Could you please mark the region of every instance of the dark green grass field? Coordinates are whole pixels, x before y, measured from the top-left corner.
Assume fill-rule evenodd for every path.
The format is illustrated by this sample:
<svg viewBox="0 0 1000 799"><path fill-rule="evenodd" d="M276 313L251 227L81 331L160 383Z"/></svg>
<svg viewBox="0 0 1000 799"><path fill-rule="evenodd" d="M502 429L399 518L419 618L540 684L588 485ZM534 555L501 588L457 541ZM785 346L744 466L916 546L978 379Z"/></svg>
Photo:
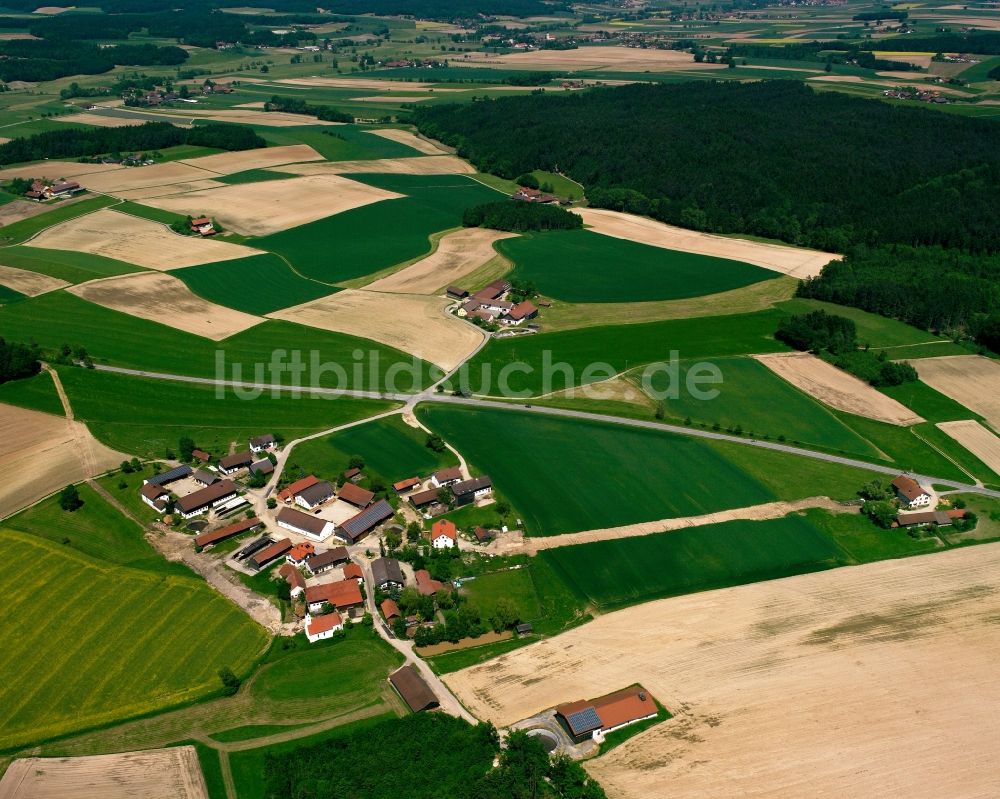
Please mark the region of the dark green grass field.
<svg viewBox="0 0 1000 799"><path fill-rule="evenodd" d="M301 143L307 144L319 152L328 160L365 160L419 156L419 152L405 145L367 132L371 127L347 125L337 127L308 125L283 128L255 127L257 133L273 144L281 145ZM268 97L274 93L273 87L266 87L265 92ZM301 91L293 96L301 97Z"/></svg>
<svg viewBox="0 0 1000 799"><path fill-rule="evenodd" d="M385 370L395 363L413 363L412 357L393 349L367 340L271 319L219 343L99 306L64 292L55 292L0 308L0 329L8 339L26 341L33 339L44 348L56 348L65 343L84 346L96 362L138 369L202 377L216 377L217 357L224 358L226 366L225 378L290 384L288 374L276 377L262 367L260 375L255 375L256 365L270 365L276 351L300 351L307 367L301 385L310 385L314 375L319 386L379 389L383 386ZM325 363L340 364L346 379L341 385L341 375L334 369L313 371L310 357L315 351L319 366ZM428 384L429 364L417 362L418 380L424 385ZM397 390L408 390L411 381L400 375ZM378 353L378 366L371 369L369 358L371 353ZM355 365L364 385L357 385ZM364 356L360 363L354 359L358 351Z"/></svg>
<svg viewBox="0 0 1000 799"><path fill-rule="evenodd" d="M337 291L334 287L306 279L297 274L277 255L265 254L245 258L201 265L175 270L170 274L180 279L195 293L213 302L252 314L261 315L310 301Z"/></svg>
<svg viewBox="0 0 1000 799"><path fill-rule="evenodd" d="M58 415L63 415L63 409L51 377L45 373L40 373L32 377L7 382L0 385L0 402Z"/></svg>
<svg viewBox="0 0 1000 799"><path fill-rule="evenodd" d="M283 173L262 168L259 168L217 177L217 181L229 185L261 182L291 178L296 176L290 173Z"/></svg>
<svg viewBox="0 0 1000 799"><path fill-rule="evenodd" d="M641 537L606 541L542 551L538 556L599 608L609 609L659 598L772 579L864 562L933 550L933 541L910 539L903 530L881 531L859 516L833 516L820 511L760 522L736 521Z"/></svg>
<svg viewBox="0 0 1000 799"><path fill-rule="evenodd" d="M608 424L558 419L520 412L420 405L418 418L456 447L477 469L490 475L498 489L520 510L528 534L547 535L690 515L768 502L778 498L773 492L699 440ZM515 446L496 446L499 441L514 442Z"/></svg>
<svg viewBox="0 0 1000 799"><path fill-rule="evenodd" d="M803 314L816 310L823 310L828 313L848 318L856 323L859 343L868 344L875 348L888 348L917 345L928 342L947 340L899 321L851 307L810 299L795 298L781 303L777 307L789 314Z"/></svg>
<svg viewBox="0 0 1000 799"><path fill-rule="evenodd" d="M382 412L393 407L389 401L311 395L295 399L285 392L276 398L268 392L253 400L243 400L227 389L223 398L218 398L214 386L164 381L70 367L58 370L77 419L84 421L99 440L120 451L147 457L162 457L168 447L176 449L180 437L189 436L202 448L216 455L225 455L234 440L245 450L247 438L264 433L281 433L288 440Z"/></svg>
<svg viewBox="0 0 1000 799"><path fill-rule="evenodd" d="M515 263L514 277L534 283L541 294L571 302L632 302L689 298L726 291L777 277L778 273L737 261L664 249L602 235L586 230L569 230L527 235L498 242L498 250Z"/></svg>
<svg viewBox="0 0 1000 799"><path fill-rule="evenodd" d="M123 262L87 253L44 249L25 246L13 246L3 248L2 261L6 265L51 276L75 284L95 279L142 271L139 267Z"/></svg>
<svg viewBox="0 0 1000 799"><path fill-rule="evenodd" d="M116 206L114 210L134 216L168 225L187 219L184 215L142 204L137 202L130 201L126 201Z"/></svg>
<svg viewBox="0 0 1000 799"><path fill-rule="evenodd" d="M0 305L13 303L25 299L26 295L6 286L0 284Z"/></svg>
<svg viewBox="0 0 1000 799"><path fill-rule="evenodd" d="M873 459L879 456L878 450L824 406L799 391L754 359L740 357L715 360L715 365L720 369L721 383L703 385L702 389L713 389L719 393L714 399L704 399L687 389L689 372L696 362L686 361L679 366L678 380L662 372L654 376L650 383L657 396L662 396L677 382L679 386L678 397L664 400L668 416L678 420L689 419L696 423L718 424L723 430L737 425L759 437L768 436L774 440L783 435L788 441L835 450Z"/></svg>
<svg viewBox="0 0 1000 799"><path fill-rule="evenodd" d="M352 456L359 456L364 459L367 471L381 477L390 484L415 475L424 476L437 469L458 464L450 450L439 454L426 446L427 433L406 425L400 416L392 416L346 430L329 437L310 440L299 445L294 450L290 464L299 466L307 472L333 478L346 469Z"/></svg>
<svg viewBox="0 0 1000 799"><path fill-rule="evenodd" d="M636 366L670 360L672 351L685 360L781 351L788 349L773 338L773 333L783 315L779 310L769 310L748 314L683 319L630 325L616 325L586 328L522 337L493 340L471 360L466 371L469 377L468 388L474 393L497 394L502 391L501 374L506 368L508 376L506 382L510 390L532 396L604 379ZM563 369L550 369L550 380L545 380L545 360L552 364L568 363L572 374ZM611 368L588 376L583 372L590 364L605 363ZM517 364L529 368L528 374Z"/></svg>
<svg viewBox="0 0 1000 799"><path fill-rule="evenodd" d="M459 226L464 208L498 199L499 193L463 176L352 175L352 179L407 195L402 198L382 201L348 211L285 231L253 240L253 245L285 256L304 276L328 283L336 283L364 276L427 253L430 249L429 236L435 232Z"/></svg>

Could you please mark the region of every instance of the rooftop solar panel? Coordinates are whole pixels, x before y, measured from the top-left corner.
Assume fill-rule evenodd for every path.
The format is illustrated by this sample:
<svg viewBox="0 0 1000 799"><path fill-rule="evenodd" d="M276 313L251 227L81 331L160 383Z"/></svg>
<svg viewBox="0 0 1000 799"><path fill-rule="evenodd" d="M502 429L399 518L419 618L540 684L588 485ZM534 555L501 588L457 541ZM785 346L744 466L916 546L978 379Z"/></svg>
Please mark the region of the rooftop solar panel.
<svg viewBox="0 0 1000 799"><path fill-rule="evenodd" d="M567 715L567 720L573 733L577 735L601 728L602 724L596 711L592 706Z"/></svg>

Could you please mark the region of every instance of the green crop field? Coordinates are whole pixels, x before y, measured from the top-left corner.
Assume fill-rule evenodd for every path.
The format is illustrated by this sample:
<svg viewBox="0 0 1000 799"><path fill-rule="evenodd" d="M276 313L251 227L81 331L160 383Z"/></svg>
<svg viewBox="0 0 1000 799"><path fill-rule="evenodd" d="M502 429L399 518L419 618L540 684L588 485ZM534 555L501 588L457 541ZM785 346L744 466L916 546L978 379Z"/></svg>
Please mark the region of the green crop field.
<svg viewBox="0 0 1000 799"><path fill-rule="evenodd" d="M116 199L103 195L99 195L70 203L63 201L54 204L53 208L39 215L15 222L0 229L0 238L9 244L22 243L44 229L54 225L92 212L116 203Z"/></svg>
<svg viewBox="0 0 1000 799"><path fill-rule="evenodd" d="M120 204L115 206L115 210L124 213L152 221L168 225L181 221L186 221L185 215L131 201L125 201Z"/></svg>
<svg viewBox="0 0 1000 799"><path fill-rule="evenodd" d="M297 466L308 472L332 478L347 469L351 457L359 456L364 459L367 471L391 483L413 476L425 476L437 469L457 464L457 460L449 450L439 453L426 446L427 434L404 423L401 416L396 415L351 428L328 437L304 442L294 449L289 466Z"/></svg>
<svg viewBox="0 0 1000 799"><path fill-rule="evenodd" d="M0 659L0 749L14 747L197 699L219 689L218 670L224 666L244 671L267 643L267 634L227 600L196 578L116 565L14 528L25 521L17 516L0 529L0 588L9 599L0 626L0 636L6 643ZM51 612L38 612L39 601Z"/></svg>
<svg viewBox="0 0 1000 799"><path fill-rule="evenodd" d="M401 199L386 200L337 214L317 221L253 240L253 245L285 256L303 275L328 283L336 283L364 276L419 256L430 251L429 235L460 225L463 212L467 207L496 200L499 196L495 191L462 175L413 176L401 175L351 175L352 179L407 195Z"/></svg>
<svg viewBox="0 0 1000 799"><path fill-rule="evenodd" d="M13 303L25 299L26 295L8 287L0 284L0 305Z"/></svg>
<svg viewBox="0 0 1000 799"><path fill-rule="evenodd" d="M33 339L42 347L53 349L66 343L84 346L95 362L131 368L202 377L216 377L290 384L289 374L273 375L265 368L278 353L299 350L306 366L301 385L310 385L314 376L319 386L350 387L378 390L383 386L385 370L395 363L413 364L413 358L397 350L357 337L324 331L278 320L268 320L219 343L99 306L64 292L54 292L0 308L0 328L8 339L26 341ZM418 380L423 386L429 382L429 364L417 361ZM225 357L226 375L216 375L217 357ZM370 352L378 355L378 371L369 369ZM340 364L345 382L335 369L322 370L323 364ZM404 374L399 379L397 390L407 390L410 386ZM321 369L314 374L310 363L313 353ZM356 366L364 385L358 385L355 379ZM354 359L358 351L365 357L360 363Z"/></svg>
<svg viewBox="0 0 1000 799"><path fill-rule="evenodd" d="M858 339L861 344L868 344L875 348L904 347L930 342L947 340L899 321L851 307L810 299L795 298L778 304L780 309L789 314L802 314L817 310L823 310L830 314L848 318L854 321L857 327Z"/></svg>
<svg viewBox="0 0 1000 799"><path fill-rule="evenodd" d="M506 367L508 388L526 397L543 394L604 379L614 374L645 364L667 362L675 351L678 358L688 360L788 350L773 338L773 333L784 314L776 309L754 313L684 319L629 325L614 325L570 330L538 335L493 340L471 360L464 370L468 375L468 388L475 394L496 394L503 389L500 379ZM545 380L546 362L554 365L567 364L572 374L561 368L551 369L549 379ZM611 368L588 374L584 371L592 364L605 364Z"/></svg>
<svg viewBox="0 0 1000 799"><path fill-rule="evenodd" d="M62 416L63 410L61 402L56 391L51 377L43 372L31 377L0 384L0 402Z"/></svg>
<svg viewBox="0 0 1000 799"><path fill-rule="evenodd" d="M416 150L403 144L369 133L372 127L345 125L334 128L323 126L298 126L282 128L264 127L255 127L256 132L272 144L283 145L302 143L311 146L328 160L332 161L411 157L421 155ZM275 87L261 87L262 99L268 98L275 93ZM310 90L310 100L314 90Z"/></svg>
<svg viewBox="0 0 1000 799"><path fill-rule="evenodd" d="M773 439L783 436L789 441L853 454L866 458L876 459L881 455L875 447L824 406L798 390L753 359L738 357L713 360L722 378L718 384L709 383L693 386L697 392L714 389L718 395L711 399L702 398L688 389L689 374L697 362L687 361L680 364L676 377L662 372L653 376L649 386L656 397L664 396L677 382L677 395L664 400L667 416L679 420L689 419L695 423L718 424L724 430L738 425L746 432L760 438L767 436Z"/></svg>
<svg viewBox="0 0 1000 799"><path fill-rule="evenodd" d="M537 179L545 191L550 191L558 196L578 200L584 198L584 186L561 174L539 170L534 170L531 174Z"/></svg>
<svg viewBox="0 0 1000 799"><path fill-rule="evenodd" d="M290 173L283 173L264 168L257 168L218 177L217 181L229 185L261 182L292 178L297 176Z"/></svg>
<svg viewBox="0 0 1000 799"><path fill-rule="evenodd" d="M552 418L520 412L421 405L417 407L419 419L456 447L479 470L490 475L498 489L520 510L528 534L546 535L622 525L763 503L778 498L771 491L699 440L610 424ZM497 446L497 441L516 442L516 446Z"/></svg>
<svg viewBox="0 0 1000 799"><path fill-rule="evenodd" d="M201 265L175 270L171 274L185 282L193 292L213 302L252 314L261 315L310 301L337 291L335 287L303 278L295 273L281 258L272 254L265 254L246 258Z"/></svg>
<svg viewBox="0 0 1000 799"><path fill-rule="evenodd" d="M498 250L516 264L514 277L533 283L541 294L570 302L632 302L689 298L727 291L778 277L778 273L737 261L665 249L598 234L587 230L570 230L531 234L498 242Z"/></svg>
<svg viewBox="0 0 1000 799"><path fill-rule="evenodd" d="M858 516L833 517L825 513L812 513L759 522L736 521L648 536L613 540L543 551L539 555L567 581L599 607L607 609L665 597L771 579L889 557L896 557L934 549L933 542L912 540L902 530L882 531Z"/></svg>
<svg viewBox="0 0 1000 799"><path fill-rule="evenodd" d="M139 267L123 262L87 253L44 249L25 246L3 247L2 254L3 264L47 275L75 284L95 279L142 271Z"/></svg>
<svg viewBox="0 0 1000 799"><path fill-rule="evenodd" d="M542 615L542 609L535 588L530 567L485 574L463 583L462 590L479 609L484 618L489 618L501 598L511 599L518 608L521 622L537 622Z"/></svg>
<svg viewBox="0 0 1000 799"><path fill-rule="evenodd" d="M389 410L394 405L387 401L316 395L297 398L281 392L276 398L269 391L254 399L242 399L228 388L220 399L214 386L158 380L70 367L61 368L60 375L77 419L85 422L97 438L116 450L148 457L163 457L166 448L176 449L179 437L189 436L202 448L217 455L227 454L232 440L244 448L248 437L269 432L281 433L288 440Z"/></svg>

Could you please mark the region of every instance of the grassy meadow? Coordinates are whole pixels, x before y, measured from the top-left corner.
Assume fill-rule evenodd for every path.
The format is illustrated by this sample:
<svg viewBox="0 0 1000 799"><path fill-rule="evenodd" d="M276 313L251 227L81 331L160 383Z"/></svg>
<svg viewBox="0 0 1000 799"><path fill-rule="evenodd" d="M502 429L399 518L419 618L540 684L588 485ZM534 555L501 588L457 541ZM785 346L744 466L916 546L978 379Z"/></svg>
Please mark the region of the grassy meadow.
<svg viewBox="0 0 1000 799"><path fill-rule="evenodd" d="M59 223L67 221L117 203L117 199L104 195L99 195L69 202L61 201L54 203L52 208L36 216L26 218L0 228L0 240L8 244L20 244L45 229Z"/></svg>
<svg viewBox="0 0 1000 799"><path fill-rule="evenodd" d="M498 250L515 264L514 277L534 283L541 294L574 303L599 302L633 302L682 299L712 294L739 288L778 277L778 273L738 261L660 248L603 235L586 230L570 230L530 234L498 242Z"/></svg>
<svg viewBox="0 0 1000 799"><path fill-rule="evenodd" d="M128 263L87 253L45 249L27 246L11 246L3 248L2 258L4 265L15 267L61 279L74 284L105 277L115 276L144 270Z"/></svg>

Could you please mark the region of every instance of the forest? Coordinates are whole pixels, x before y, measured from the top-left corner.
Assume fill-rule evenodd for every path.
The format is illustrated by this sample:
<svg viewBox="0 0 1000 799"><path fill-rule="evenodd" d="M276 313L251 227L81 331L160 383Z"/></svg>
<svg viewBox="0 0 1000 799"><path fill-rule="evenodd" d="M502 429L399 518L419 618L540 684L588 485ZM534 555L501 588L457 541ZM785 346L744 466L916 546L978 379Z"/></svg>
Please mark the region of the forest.
<svg viewBox="0 0 1000 799"><path fill-rule="evenodd" d="M1000 54L1000 31L973 31L966 34L960 33L941 33L930 36L879 39L878 49L883 51L904 52L956 52L992 55Z"/></svg>
<svg viewBox="0 0 1000 799"><path fill-rule="evenodd" d="M556 205L543 204L509 200L483 204L466 209L463 215L463 227L481 227L504 231L521 232L537 230L577 229L583 227L582 218Z"/></svg>
<svg viewBox="0 0 1000 799"><path fill-rule="evenodd" d="M34 375L40 371L39 353L37 347L16 342L8 342L0 337L0 384L10 381Z"/></svg>
<svg viewBox="0 0 1000 799"><path fill-rule="evenodd" d="M524 17L551 14L569 10L565 2L544 2L540 0L332 0L326 7L334 12L348 14L402 15L434 20L477 19L482 15Z"/></svg>
<svg viewBox="0 0 1000 799"><path fill-rule="evenodd" d="M91 128L48 131L0 144L0 165L53 158L91 157L103 154L155 150L182 144L188 144L228 150L243 150L267 146L266 142L249 127L225 123L211 123L183 129L166 122L150 122L140 125L117 128Z"/></svg>
<svg viewBox="0 0 1000 799"><path fill-rule="evenodd" d="M982 252L1000 251L1000 127L994 123L811 89L799 82L769 81L745 84L719 81L661 85L640 84L569 94L541 94L417 108L412 116L421 133L453 146L480 169L509 179L535 169L561 172L584 186L591 205L647 215L674 225L716 233L746 233L841 253L856 244L938 245Z"/></svg>
<svg viewBox="0 0 1000 799"><path fill-rule="evenodd" d="M187 52L179 47L160 47L150 44L129 44L102 48L78 42L35 40L0 41L0 80L45 81L76 74L100 74L110 71L116 65L175 65L183 63L188 57Z"/></svg>

